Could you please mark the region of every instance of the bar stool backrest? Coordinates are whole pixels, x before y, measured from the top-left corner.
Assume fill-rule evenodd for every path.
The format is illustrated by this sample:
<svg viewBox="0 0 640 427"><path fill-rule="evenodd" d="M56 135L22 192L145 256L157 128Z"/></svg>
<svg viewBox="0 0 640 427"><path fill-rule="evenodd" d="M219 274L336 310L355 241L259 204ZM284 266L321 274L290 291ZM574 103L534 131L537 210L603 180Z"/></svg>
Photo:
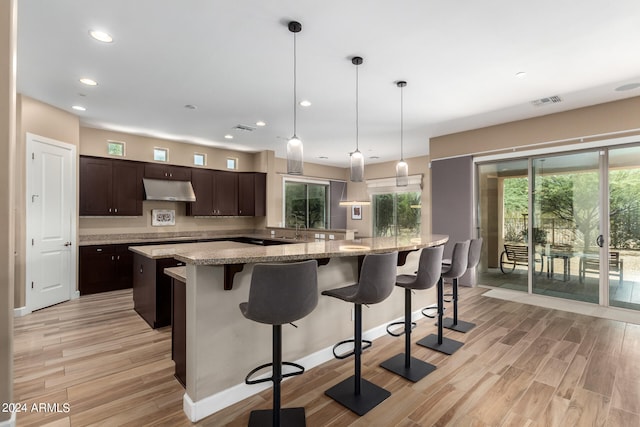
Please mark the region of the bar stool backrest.
<svg viewBox="0 0 640 427"><path fill-rule="evenodd" d="M483 238L481 237L476 239L472 239L470 243L467 269L475 268L478 264L480 259L483 242Z"/></svg>
<svg viewBox="0 0 640 427"><path fill-rule="evenodd" d="M309 260L304 262L257 264L254 267L251 280L248 302L240 305L244 316L257 322L275 325L280 325L296 321L306 316L314 310L318 303L317 260Z"/></svg>
<svg viewBox="0 0 640 427"><path fill-rule="evenodd" d="M451 261L451 265L449 269L442 272L442 278L452 278L456 279L462 276L466 272L469 254L470 240L455 243L452 255Z"/></svg>
<svg viewBox="0 0 640 427"><path fill-rule="evenodd" d="M427 289L432 287L439 281L441 274L441 269L444 247L445 246L441 245L439 246L423 248L421 253L415 283L412 284L411 289Z"/></svg>
<svg viewBox="0 0 640 427"><path fill-rule="evenodd" d="M362 304L373 304L381 302L391 294L394 288L396 280L398 252L394 252L381 254L370 254L366 255L361 266L360 277L356 293L350 300L355 303Z"/></svg>

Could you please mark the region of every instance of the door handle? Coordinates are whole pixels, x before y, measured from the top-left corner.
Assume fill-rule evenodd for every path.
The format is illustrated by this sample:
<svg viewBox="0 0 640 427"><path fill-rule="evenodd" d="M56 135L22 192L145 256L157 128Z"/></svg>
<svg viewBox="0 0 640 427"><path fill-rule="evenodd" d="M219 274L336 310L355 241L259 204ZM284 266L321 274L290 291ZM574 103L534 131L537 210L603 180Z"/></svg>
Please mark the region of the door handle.
<svg viewBox="0 0 640 427"><path fill-rule="evenodd" d="M597 245L602 248L604 243L604 239L603 235L599 235L596 240Z"/></svg>
<svg viewBox="0 0 640 427"><path fill-rule="evenodd" d="M65 242L64 245L65 246L67 247L72 245L72 243L70 242Z"/></svg>

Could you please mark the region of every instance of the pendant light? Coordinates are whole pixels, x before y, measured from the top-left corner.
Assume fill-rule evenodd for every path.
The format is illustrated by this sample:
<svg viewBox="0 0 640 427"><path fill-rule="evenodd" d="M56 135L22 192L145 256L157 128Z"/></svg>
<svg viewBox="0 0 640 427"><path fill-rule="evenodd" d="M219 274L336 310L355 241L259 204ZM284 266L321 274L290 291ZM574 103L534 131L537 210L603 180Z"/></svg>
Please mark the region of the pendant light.
<svg viewBox="0 0 640 427"><path fill-rule="evenodd" d="M364 156L359 150L359 96L358 66L363 63L363 58L358 56L352 58L352 62L356 67L356 100L355 104L356 110L356 150L350 154L350 181L355 182L362 182L364 178Z"/></svg>
<svg viewBox="0 0 640 427"><path fill-rule="evenodd" d="M400 137L401 153L401 157L400 161L396 164L396 185L400 187L408 185L408 164L404 161L403 154L403 88L407 85L406 81L398 81L396 86L400 88L401 98L401 128Z"/></svg>
<svg viewBox="0 0 640 427"><path fill-rule="evenodd" d="M296 132L297 112L296 71L296 34L302 30L302 27L300 23L296 21L291 21L288 25L289 31L293 33L293 60L293 136L287 141L287 173L293 175L303 175L303 147L302 142L297 136Z"/></svg>

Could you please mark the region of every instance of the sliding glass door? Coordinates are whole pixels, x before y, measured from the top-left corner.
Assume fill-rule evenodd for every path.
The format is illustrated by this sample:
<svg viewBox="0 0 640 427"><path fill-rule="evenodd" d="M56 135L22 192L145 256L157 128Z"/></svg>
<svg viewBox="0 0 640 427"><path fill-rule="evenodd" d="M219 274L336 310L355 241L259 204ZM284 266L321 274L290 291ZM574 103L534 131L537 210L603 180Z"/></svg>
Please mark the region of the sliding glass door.
<svg viewBox="0 0 640 427"><path fill-rule="evenodd" d="M609 208L609 244L610 248L607 261L608 267L608 295L609 305L619 307L640 310L640 146L610 149L608 154Z"/></svg>
<svg viewBox="0 0 640 427"><path fill-rule="evenodd" d="M494 161L477 165L477 218L478 234L484 238L487 255L480 264L478 272L479 283L523 292L636 310L640 310L640 145L627 145L507 160Z"/></svg>
<svg viewBox="0 0 640 427"><path fill-rule="evenodd" d="M487 256L482 258L477 270L478 282L513 290L528 292L528 263L526 259L526 250L525 235L527 230L529 181L527 160L517 159L478 165L477 172L477 214L479 235L483 238ZM525 258L516 256L516 253L521 254L524 249Z"/></svg>
<svg viewBox="0 0 640 427"><path fill-rule="evenodd" d="M531 249L540 263L539 267L532 276L532 289L533 293L595 303L599 302L600 293L599 281L601 249L602 239L600 229L601 198L600 193L600 151L591 151L563 155L542 157L532 159L533 190L532 195L533 213L529 230L532 237L527 239Z"/></svg>

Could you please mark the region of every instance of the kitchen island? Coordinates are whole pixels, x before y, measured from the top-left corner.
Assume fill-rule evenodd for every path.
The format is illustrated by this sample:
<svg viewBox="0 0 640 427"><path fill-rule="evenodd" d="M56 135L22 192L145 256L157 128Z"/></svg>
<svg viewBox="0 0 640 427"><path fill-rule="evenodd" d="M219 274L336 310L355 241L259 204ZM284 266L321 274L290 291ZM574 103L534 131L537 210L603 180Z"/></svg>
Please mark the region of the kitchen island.
<svg viewBox="0 0 640 427"><path fill-rule="evenodd" d="M319 260L318 279L319 291L357 282L359 262L366 254L399 251L399 259L405 263L397 272L413 274L417 267L420 248L444 244L449 238L444 235L423 235L411 238L371 238L352 240L308 242L277 246L246 246L224 249L206 243L182 247L175 245L172 257L186 264L186 354L187 374L183 407L190 420L197 421L225 407L270 387L270 383L249 386L244 384L244 377L254 367L271 361L271 327L249 321L242 316L237 305L247 300L253 265L264 262L282 262L315 259ZM283 336L283 360L294 361L309 369L333 358L331 347L337 342L352 336L351 306L320 297L317 308L308 316L296 323L298 328L285 328ZM402 291L395 291L388 299L366 310L362 318L365 339L373 339L384 334L386 323L402 317L404 300ZM415 310L436 301L435 293L431 290L416 294ZM243 266L235 272L231 289L225 290L225 265Z"/></svg>

